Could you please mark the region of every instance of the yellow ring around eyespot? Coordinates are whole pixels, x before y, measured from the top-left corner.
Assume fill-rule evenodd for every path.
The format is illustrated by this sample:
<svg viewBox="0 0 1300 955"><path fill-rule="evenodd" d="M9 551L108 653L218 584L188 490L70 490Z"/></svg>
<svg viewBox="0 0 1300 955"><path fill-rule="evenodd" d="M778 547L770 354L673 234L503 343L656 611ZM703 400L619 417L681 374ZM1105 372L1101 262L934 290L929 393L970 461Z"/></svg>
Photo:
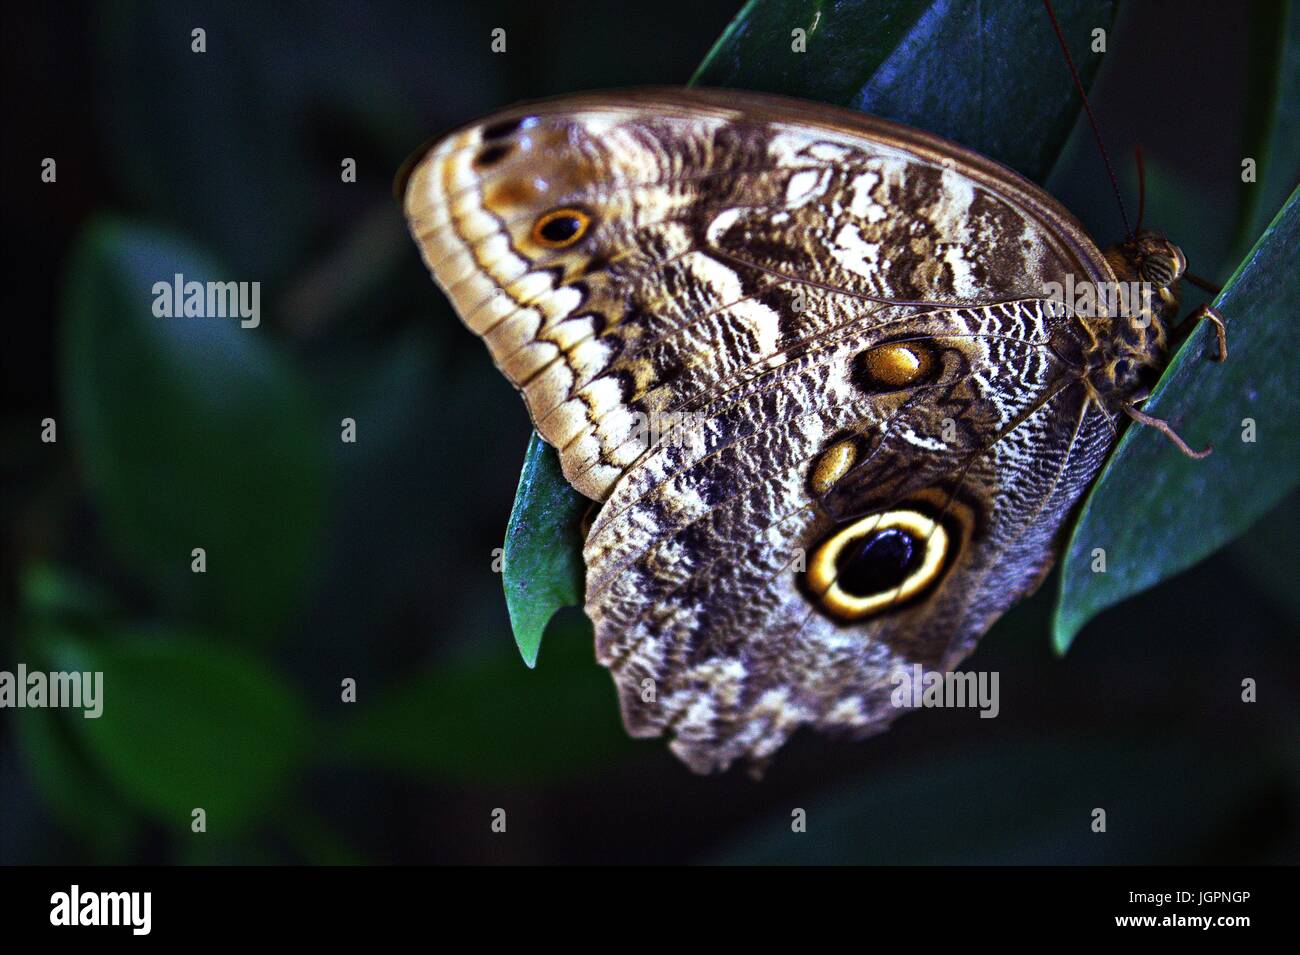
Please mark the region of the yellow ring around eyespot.
<svg viewBox="0 0 1300 955"><path fill-rule="evenodd" d="M827 610L845 619L856 620L915 595L935 580L941 570L948 547L948 534L942 525L916 511L903 509L865 517L844 528L821 544L813 554L806 573L807 582ZM867 535L890 528L899 528L925 544L926 549L922 564L897 587L873 595L859 596L846 593L838 585L836 560L847 545Z"/></svg>
<svg viewBox="0 0 1300 955"><path fill-rule="evenodd" d="M591 218L587 213L580 209L568 207L564 207L550 211L539 218L534 225L531 237L534 242L546 248L555 249L565 248L572 245L581 239L586 233L590 224ZM546 238L541 231L550 223L563 218L569 218L576 219L579 224L578 229L570 236L562 240L557 241Z"/></svg>

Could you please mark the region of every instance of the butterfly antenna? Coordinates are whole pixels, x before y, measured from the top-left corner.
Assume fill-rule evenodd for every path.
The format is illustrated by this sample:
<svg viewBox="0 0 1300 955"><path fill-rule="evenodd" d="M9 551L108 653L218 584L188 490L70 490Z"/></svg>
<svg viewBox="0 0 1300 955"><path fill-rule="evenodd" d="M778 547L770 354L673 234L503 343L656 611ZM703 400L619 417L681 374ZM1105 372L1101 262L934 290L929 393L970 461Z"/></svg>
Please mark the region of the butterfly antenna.
<svg viewBox="0 0 1300 955"><path fill-rule="evenodd" d="M1139 200L1136 231L1140 233L1144 219L1145 205L1145 173L1142 148L1138 144L1135 148L1135 155L1138 180L1138 202Z"/></svg>
<svg viewBox="0 0 1300 955"><path fill-rule="evenodd" d="M1134 234L1129 222L1117 179L1085 90L1059 23L1049 0L1042 1L1050 19L1059 44L1064 54L1067 65L1081 100L1108 174L1116 198L1127 235L1131 239Z"/></svg>
<svg viewBox="0 0 1300 955"><path fill-rule="evenodd" d="M1221 287L1207 279L1189 272L1185 271L1182 277L1191 284L1217 297L1223 289Z"/></svg>
<svg viewBox="0 0 1300 955"><path fill-rule="evenodd" d="M1135 155L1138 180L1138 190L1139 202L1137 222L1137 232L1141 231L1144 219L1145 203L1145 173L1142 149L1139 144L1135 149ZM1209 280L1188 271L1184 271L1182 279L1216 297L1221 291L1221 287Z"/></svg>

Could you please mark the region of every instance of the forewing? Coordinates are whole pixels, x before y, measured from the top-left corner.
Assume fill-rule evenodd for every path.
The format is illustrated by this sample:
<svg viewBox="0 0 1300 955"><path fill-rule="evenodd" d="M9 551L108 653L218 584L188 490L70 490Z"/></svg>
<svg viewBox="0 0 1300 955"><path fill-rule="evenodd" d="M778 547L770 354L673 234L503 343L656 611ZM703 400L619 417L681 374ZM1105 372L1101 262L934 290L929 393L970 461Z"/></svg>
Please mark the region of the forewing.
<svg viewBox="0 0 1300 955"><path fill-rule="evenodd" d="M882 325L926 309L1043 296L1045 284L1073 271L1086 280L1107 267L1067 213L1042 192L1009 171L932 136L859 114L733 91L647 91L562 99L506 112L447 137L416 162L403 190L410 227L431 269L469 327L484 338L496 363L523 394L538 433L559 450L565 476L583 493L599 501L646 449L654 421L793 354L867 311ZM590 218L580 238L561 247L543 241L537 229L547 215L570 210Z"/></svg>

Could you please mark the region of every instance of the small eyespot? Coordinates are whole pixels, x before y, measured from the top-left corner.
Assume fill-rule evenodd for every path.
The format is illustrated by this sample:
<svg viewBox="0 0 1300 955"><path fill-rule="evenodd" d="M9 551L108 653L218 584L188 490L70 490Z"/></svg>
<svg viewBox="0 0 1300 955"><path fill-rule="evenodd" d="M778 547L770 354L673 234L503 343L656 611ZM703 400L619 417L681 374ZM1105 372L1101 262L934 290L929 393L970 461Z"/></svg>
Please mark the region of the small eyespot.
<svg viewBox="0 0 1300 955"><path fill-rule="evenodd" d="M822 495L829 493L836 483L853 467L858 455L857 444L853 438L847 438L832 445L818 458L810 474L810 486L815 494Z"/></svg>
<svg viewBox="0 0 1300 955"><path fill-rule="evenodd" d="M896 390L922 384L936 369L936 363L928 345L920 341L884 343L867 350L857 357L855 379L860 386L871 392Z"/></svg>
<svg viewBox="0 0 1300 955"><path fill-rule="evenodd" d="M571 246L585 235L590 225L590 215L579 209L565 207L547 213L537 220L532 231L532 238L538 244L548 248L559 249Z"/></svg>

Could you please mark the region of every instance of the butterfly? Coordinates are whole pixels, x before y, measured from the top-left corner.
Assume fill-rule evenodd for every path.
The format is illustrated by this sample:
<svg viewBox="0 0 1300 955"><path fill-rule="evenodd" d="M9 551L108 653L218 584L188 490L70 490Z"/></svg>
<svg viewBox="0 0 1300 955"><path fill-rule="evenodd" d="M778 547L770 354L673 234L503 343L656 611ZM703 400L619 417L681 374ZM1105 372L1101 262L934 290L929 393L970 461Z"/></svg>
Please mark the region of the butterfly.
<svg viewBox="0 0 1300 955"><path fill-rule="evenodd" d="M647 89L572 96L511 109L451 134L413 160L401 188L410 231L438 284L523 399L539 436L557 449L566 481L600 505L585 540L586 612L594 624L597 658L614 676L626 729L636 737L670 735L672 749L693 771L714 773L740 761L762 766L801 725L862 737L882 730L901 712L895 692L909 674L952 671L999 616L1038 586L1055 561L1068 515L1103 463L1126 416L1174 433L1138 407L1166 362L1185 258L1162 234L1143 230L1103 253L1059 202L1011 170L945 139L865 114L790 99L735 91ZM1057 288L1120 288L1131 282L1153 293L1137 307L1064 300Z"/></svg>

